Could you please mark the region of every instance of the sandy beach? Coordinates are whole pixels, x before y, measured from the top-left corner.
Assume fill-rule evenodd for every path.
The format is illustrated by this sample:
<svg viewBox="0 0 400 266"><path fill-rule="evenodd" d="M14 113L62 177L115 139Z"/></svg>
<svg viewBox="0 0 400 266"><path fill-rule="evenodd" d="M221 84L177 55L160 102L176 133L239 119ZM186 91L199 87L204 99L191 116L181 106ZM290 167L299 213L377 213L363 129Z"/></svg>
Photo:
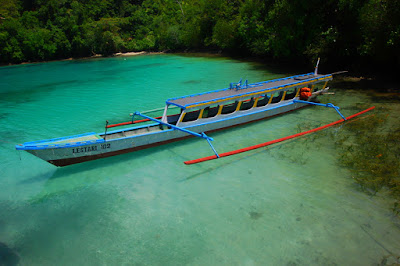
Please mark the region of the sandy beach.
<svg viewBox="0 0 400 266"><path fill-rule="evenodd" d="M104 56L100 54L95 54L91 56L87 57L73 58L69 58L53 60L45 61L30 61L13 64L14 63L6 64L0 64L0 66L7 66L18 65L29 64L42 63L58 61L63 61L78 60L83 59L100 58L105 57L103 58L110 57L126 57L142 55L151 54L162 54L165 52L151 52L142 51L138 52L119 52L109 56Z"/></svg>
<svg viewBox="0 0 400 266"><path fill-rule="evenodd" d="M149 52L141 51L139 52L129 52L121 53L123 52L116 53L112 56L133 56L146 54Z"/></svg>

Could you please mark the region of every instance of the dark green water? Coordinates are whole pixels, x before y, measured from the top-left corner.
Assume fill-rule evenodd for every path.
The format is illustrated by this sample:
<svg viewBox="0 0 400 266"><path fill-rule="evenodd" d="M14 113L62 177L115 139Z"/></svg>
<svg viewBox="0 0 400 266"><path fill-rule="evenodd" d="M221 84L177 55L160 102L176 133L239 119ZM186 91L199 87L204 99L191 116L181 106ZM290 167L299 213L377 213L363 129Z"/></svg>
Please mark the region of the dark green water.
<svg viewBox="0 0 400 266"><path fill-rule="evenodd" d="M23 142L94 131L103 132L105 119L113 123L128 121L130 112L162 107L167 98L227 87L241 78L254 82L285 76L285 73L264 70L255 64L225 58L187 57L172 55L147 55L134 57L71 61L4 67L0 68L0 158L0 242L15 254L22 265L375 265L400 254L400 227L388 207L390 202L381 196L371 197L359 191L348 172L336 163L336 151L329 136L341 130L343 126L331 128L324 132L270 147L197 165L185 166L184 161L210 155L212 151L204 140L193 139L133 153L61 168L57 168L26 153L14 151L14 145ZM341 119L333 110L315 107L211 135L219 153L241 148L296 133L300 127L315 127ZM358 112L360 104L372 104L371 99L360 92L337 90L336 95L325 96L320 101L338 104L346 116Z"/></svg>

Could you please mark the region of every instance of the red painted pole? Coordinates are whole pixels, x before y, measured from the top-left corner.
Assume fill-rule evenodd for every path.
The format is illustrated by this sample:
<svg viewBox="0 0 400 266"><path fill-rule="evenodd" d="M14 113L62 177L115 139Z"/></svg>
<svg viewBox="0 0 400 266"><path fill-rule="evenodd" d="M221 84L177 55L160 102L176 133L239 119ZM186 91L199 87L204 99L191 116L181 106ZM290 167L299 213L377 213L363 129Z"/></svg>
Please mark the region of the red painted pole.
<svg viewBox="0 0 400 266"><path fill-rule="evenodd" d="M302 136L308 134L330 127L343 122L346 120L342 119L335 122L310 130L302 132L274 140L263 143L248 147L240 149L219 154L220 158L241 153L252 150L267 146L287 140ZM210 156L183 162L187 165L194 164L202 162L211 160L219 158L215 155ZM365 110L350 116L346 118L348 120L365 113L375 108L375 106L373 106Z"/></svg>
<svg viewBox="0 0 400 266"><path fill-rule="evenodd" d="M117 124L107 125L107 128L110 128L120 126L131 124L135 124L145 122L150 121L152 120L146 119L142 119L140 120L132 121L120 123ZM159 119L162 117L157 117L154 119Z"/></svg>

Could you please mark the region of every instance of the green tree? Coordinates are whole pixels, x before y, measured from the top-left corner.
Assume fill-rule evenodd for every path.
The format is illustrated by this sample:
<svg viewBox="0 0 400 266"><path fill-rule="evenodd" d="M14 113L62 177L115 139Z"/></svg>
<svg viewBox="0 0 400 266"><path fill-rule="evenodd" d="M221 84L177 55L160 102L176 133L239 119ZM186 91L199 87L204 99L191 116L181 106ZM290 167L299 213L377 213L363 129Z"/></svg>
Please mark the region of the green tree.
<svg viewBox="0 0 400 266"><path fill-rule="evenodd" d="M213 43L222 49L233 48L236 46L237 21L235 20L230 21L224 20L218 20L213 30Z"/></svg>
<svg viewBox="0 0 400 266"><path fill-rule="evenodd" d="M381 66L387 64L393 66L400 63L400 2L393 0L380 1L376 0L369 0L361 10L360 14L362 35L363 41L360 48L360 53L365 56L369 57Z"/></svg>
<svg viewBox="0 0 400 266"><path fill-rule="evenodd" d="M18 17L19 15L20 5L19 1L15 0L0 0L0 15L1 19L0 20L5 19Z"/></svg>
<svg viewBox="0 0 400 266"><path fill-rule="evenodd" d="M0 0L0 61L4 63L28 60L45 60L63 58L88 56L98 53L106 55L121 51L156 50L219 49L235 54L242 53L284 60L310 62L320 57L333 68L346 67L365 69L368 64L380 69L384 66L393 65L400 67L400 2L396 0L329 0L325 1L251 0L234 1L230 0L108 0Z"/></svg>

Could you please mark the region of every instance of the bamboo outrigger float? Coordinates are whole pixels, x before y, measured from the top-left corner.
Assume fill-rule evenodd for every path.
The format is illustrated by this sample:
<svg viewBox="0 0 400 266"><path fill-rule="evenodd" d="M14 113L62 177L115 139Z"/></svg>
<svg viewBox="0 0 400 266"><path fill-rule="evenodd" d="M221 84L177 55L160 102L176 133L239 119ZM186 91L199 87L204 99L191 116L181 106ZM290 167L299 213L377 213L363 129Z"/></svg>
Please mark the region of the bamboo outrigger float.
<svg viewBox="0 0 400 266"><path fill-rule="evenodd" d="M301 108L310 104L312 99L328 90L327 84L332 78L332 74L322 75L316 72L250 84L246 82L231 83L228 88L209 92L168 99L162 116L154 118L145 114L146 112L136 112L132 114L132 121L111 125L106 124L106 133L89 133L66 137L37 141L16 145L16 150L24 150L56 166L64 166L139 150L172 142L195 136L205 139L210 145L217 158L219 155L211 144L212 139L206 133L224 129L271 117ZM309 97L300 99L301 88L310 87ZM109 128L124 126L134 123L134 126L107 132ZM338 107L329 105L338 111ZM139 116L141 120L134 120Z"/></svg>

